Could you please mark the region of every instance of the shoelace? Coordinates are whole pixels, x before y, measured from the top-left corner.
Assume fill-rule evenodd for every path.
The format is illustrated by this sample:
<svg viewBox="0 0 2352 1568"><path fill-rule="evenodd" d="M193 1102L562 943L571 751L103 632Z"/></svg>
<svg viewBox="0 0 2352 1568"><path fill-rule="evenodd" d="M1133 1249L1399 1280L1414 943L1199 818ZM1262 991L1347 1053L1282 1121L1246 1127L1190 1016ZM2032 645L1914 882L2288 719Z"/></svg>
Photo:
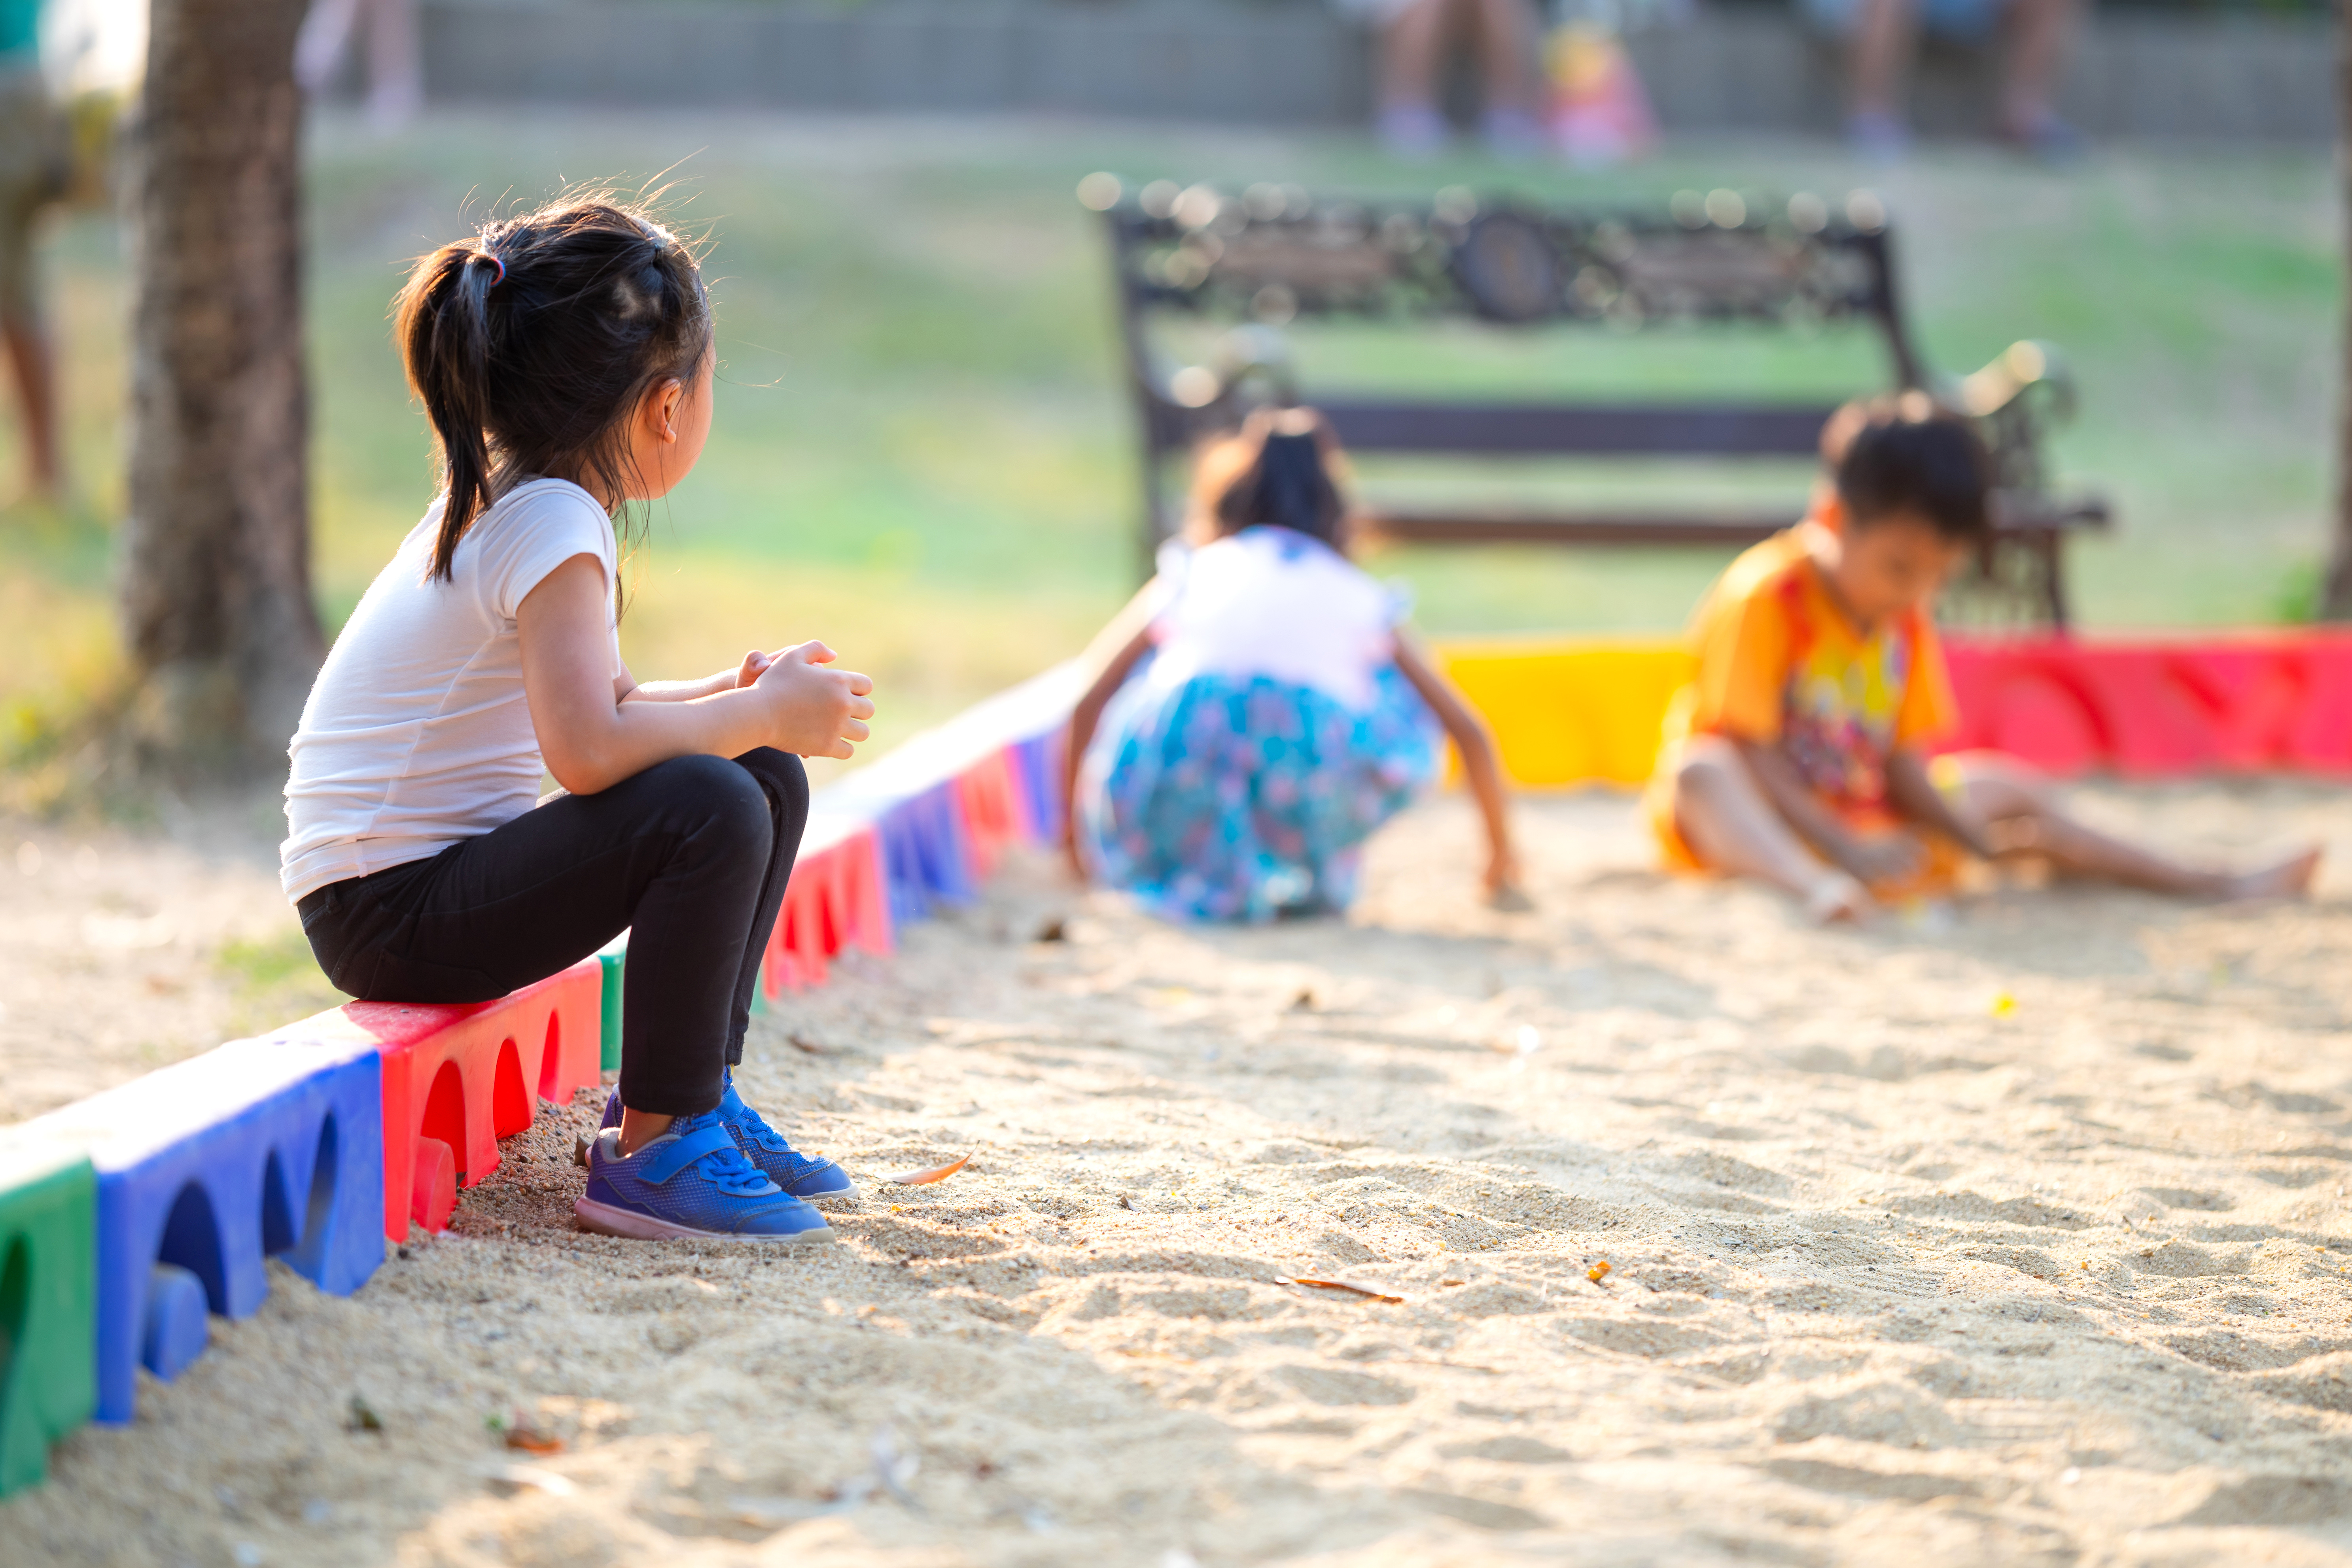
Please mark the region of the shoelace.
<svg viewBox="0 0 2352 1568"><path fill-rule="evenodd" d="M793 1152L787 1140L766 1122L760 1113L740 1096L736 1097L740 1117L733 1125L733 1130L740 1135L748 1135L771 1151L780 1152ZM732 1092L731 1075L725 1087Z"/></svg>
<svg viewBox="0 0 2352 1568"><path fill-rule="evenodd" d="M772 1184L765 1173L737 1149L730 1146L704 1155L696 1162L696 1166L712 1184L729 1196L747 1196ZM682 1121L675 1125L681 1133L694 1129L689 1121ZM717 1112L709 1113L715 1119Z"/></svg>

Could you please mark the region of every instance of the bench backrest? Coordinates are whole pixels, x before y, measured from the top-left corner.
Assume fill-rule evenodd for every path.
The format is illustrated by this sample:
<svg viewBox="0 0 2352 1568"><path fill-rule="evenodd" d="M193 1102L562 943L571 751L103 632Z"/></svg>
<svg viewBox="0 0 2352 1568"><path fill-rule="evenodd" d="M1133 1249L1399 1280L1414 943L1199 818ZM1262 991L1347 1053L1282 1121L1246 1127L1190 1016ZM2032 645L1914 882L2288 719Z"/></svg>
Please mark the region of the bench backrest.
<svg viewBox="0 0 2352 1568"><path fill-rule="evenodd" d="M1937 387L1974 419L1992 458L1996 531L1970 583L2053 624L2066 618L2057 541L2074 528L2105 525L2103 501L2051 498L2041 457L2042 424L2071 406L2071 384L2045 344L2021 342L1973 375L1932 384L1900 304L1885 211L1874 195L1858 191L1837 205L1805 194L1767 205L1729 191L1680 193L1663 212L1558 206L1449 189L1426 201L1317 198L1297 186L1255 185L1239 193L1163 182L1134 190L1107 174L1081 183L1080 201L1101 214L1110 240L1127 369L1142 430L1145 562L1171 529L1160 480L1162 465L1243 419L1255 398L1313 402L1350 451L1497 457L1811 458L1834 405L1815 400L1476 401L1348 395L1296 386L1279 329L1304 317L1390 321L1472 320L1511 331L1555 328L1624 331L1708 322L1753 322L1803 331L1843 323L1874 334L1886 358L1883 392ZM1459 510L1367 519L1389 537L1428 541L1732 543L1760 537L1794 518L1728 513L1506 515ZM1154 352L1152 323L1181 318L1232 324L1213 363L1165 370Z"/></svg>
<svg viewBox="0 0 2352 1568"><path fill-rule="evenodd" d="M1755 321L1808 329L1832 322L1859 322L1882 340L1893 389L1922 385L1926 374L1897 300L1885 215L1874 198L1858 192L1841 207L1801 195L1766 213L1729 192L1683 195L1669 212L1646 213L1481 201L1454 189L1426 202L1318 199L1295 187L1258 185L1238 194L1164 184L1133 192L1097 175L1080 193L1103 214L1111 237L1128 366L1153 460L1236 419L1232 382L1166 377L1153 363L1147 326L1154 317L1181 315L1278 328L1299 317L1466 318L1512 329L1569 324L1626 331L1694 321ZM1344 444L1355 450L1465 454L1807 456L1832 405L1738 402L1583 404L1474 403L1317 396Z"/></svg>

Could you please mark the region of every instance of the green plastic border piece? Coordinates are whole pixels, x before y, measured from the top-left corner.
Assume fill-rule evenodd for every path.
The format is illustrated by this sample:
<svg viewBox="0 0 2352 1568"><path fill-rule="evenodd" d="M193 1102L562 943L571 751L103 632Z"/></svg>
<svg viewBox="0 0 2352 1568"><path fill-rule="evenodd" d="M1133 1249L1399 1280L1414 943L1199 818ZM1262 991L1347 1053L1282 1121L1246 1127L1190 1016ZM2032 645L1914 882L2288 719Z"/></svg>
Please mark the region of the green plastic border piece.
<svg viewBox="0 0 2352 1568"><path fill-rule="evenodd" d="M626 951L626 934L598 952L603 970L603 984L601 1003L601 1069L616 1072L621 1066L623 1000ZM751 1010L755 1015L764 1014L769 1008L761 988L755 984Z"/></svg>
<svg viewBox="0 0 2352 1568"><path fill-rule="evenodd" d="M0 1142L0 1497L39 1482L47 1474L48 1447L89 1420L96 1406L96 1180L87 1155L55 1144Z"/></svg>
<svg viewBox="0 0 2352 1568"><path fill-rule="evenodd" d="M601 1010L601 1069L607 1071L618 1070L622 1058L622 1004L625 954L625 938L598 952L603 971Z"/></svg>

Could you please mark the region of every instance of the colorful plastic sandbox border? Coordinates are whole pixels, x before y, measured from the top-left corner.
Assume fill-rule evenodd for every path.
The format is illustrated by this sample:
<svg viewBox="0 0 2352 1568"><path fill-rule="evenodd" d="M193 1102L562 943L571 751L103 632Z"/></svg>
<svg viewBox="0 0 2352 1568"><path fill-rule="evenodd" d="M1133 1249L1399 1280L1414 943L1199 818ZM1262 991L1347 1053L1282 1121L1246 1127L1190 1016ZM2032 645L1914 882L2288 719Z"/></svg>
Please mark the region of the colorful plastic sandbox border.
<svg viewBox="0 0 2352 1568"><path fill-rule="evenodd" d="M494 1002L460 1007L356 1003L215 1049L0 1132L0 1495L40 1479L50 1446L87 1421L132 1418L139 1366L169 1379L204 1351L211 1315L248 1316L268 1289L264 1259L278 1255L331 1294L355 1290L412 1224L442 1229L461 1189L498 1166L498 1142L618 1064L625 942L562 973ZM2310 631L2198 638L1953 640L1949 658L1963 721L1949 744L2005 749L2064 776L2101 769L2134 778L2276 769L2352 777L2352 635ZM1058 839L1064 730L1085 676L1074 661L989 700L819 792L761 971L766 996L820 983L844 952L890 952L898 925L972 899L1007 846ZM1650 773L1665 704L1689 672L1688 656L1672 641L1556 641L1448 645L1439 658L1494 727L1507 772L1523 785L1637 784Z"/></svg>
<svg viewBox="0 0 2352 1568"><path fill-rule="evenodd" d="M2097 638L1951 637L1947 652L1962 721L1944 748L2007 751L2063 778L2098 772L2140 780L2233 772L2286 771L2336 776L2352 775L2352 632L2298 630L2173 637ZM1439 648L1439 660L1492 725L1506 772L1520 784L1541 787L1601 783L1637 786L1650 775L1667 702L1691 674L1691 655L1674 639L1545 639L1452 643Z"/></svg>
<svg viewBox="0 0 2352 1568"><path fill-rule="evenodd" d="M205 1351L211 1316L247 1317L268 1289L266 1259L279 1256L331 1294L355 1291L414 1224L436 1232L448 1225L460 1188L478 1183L499 1163L499 1140L528 1128L541 1102L562 1103L618 1062L626 942L492 1003L458 1006L356 1002L191 1058L0 1132L0 1496L41 1479L51 1446L86 1422L133 1419L141 1367L168 1381ZM1008 844L1051 841L1059 832L1060 740L1080 676L1066 665L982 704L818 793L761 971L767 995L818 983L845 950L888 953L898 924L971 899Z"/></svg>

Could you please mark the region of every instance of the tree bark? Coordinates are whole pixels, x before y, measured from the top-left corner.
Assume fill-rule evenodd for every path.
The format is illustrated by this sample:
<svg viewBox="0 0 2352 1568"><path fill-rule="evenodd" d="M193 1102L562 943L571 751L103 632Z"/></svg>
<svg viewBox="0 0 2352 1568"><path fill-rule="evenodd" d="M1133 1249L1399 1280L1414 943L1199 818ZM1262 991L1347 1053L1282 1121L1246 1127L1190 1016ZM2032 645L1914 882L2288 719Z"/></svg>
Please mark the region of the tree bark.
<svg viewBox="0 0 2352 1568"><path fill-rule="evenodd" d="M2352 265L2347 265L2347 310L2340 342L2335 519L2332 544L2319 605L2320 617L2331 621L2352 621ZM2338 8L2337 69L2338 148L2335 169L2342 208L2339 219L2346 226L2347 261L2352 261L2352 0L2344 0Z"/></svg>
<svg viewBox="0 0 2352 1568"><path fill-rule="evenodd" d="M151 758L175 769L236 770L279 765L324 647L310 586L307 500L307 391L302 350L299 141L303 109L291 62L306 0L152 0L147 75L131 149L131 211L135 283L130 507L120 598L128 645L142 684L131 715L133 738Z"/></svg>

